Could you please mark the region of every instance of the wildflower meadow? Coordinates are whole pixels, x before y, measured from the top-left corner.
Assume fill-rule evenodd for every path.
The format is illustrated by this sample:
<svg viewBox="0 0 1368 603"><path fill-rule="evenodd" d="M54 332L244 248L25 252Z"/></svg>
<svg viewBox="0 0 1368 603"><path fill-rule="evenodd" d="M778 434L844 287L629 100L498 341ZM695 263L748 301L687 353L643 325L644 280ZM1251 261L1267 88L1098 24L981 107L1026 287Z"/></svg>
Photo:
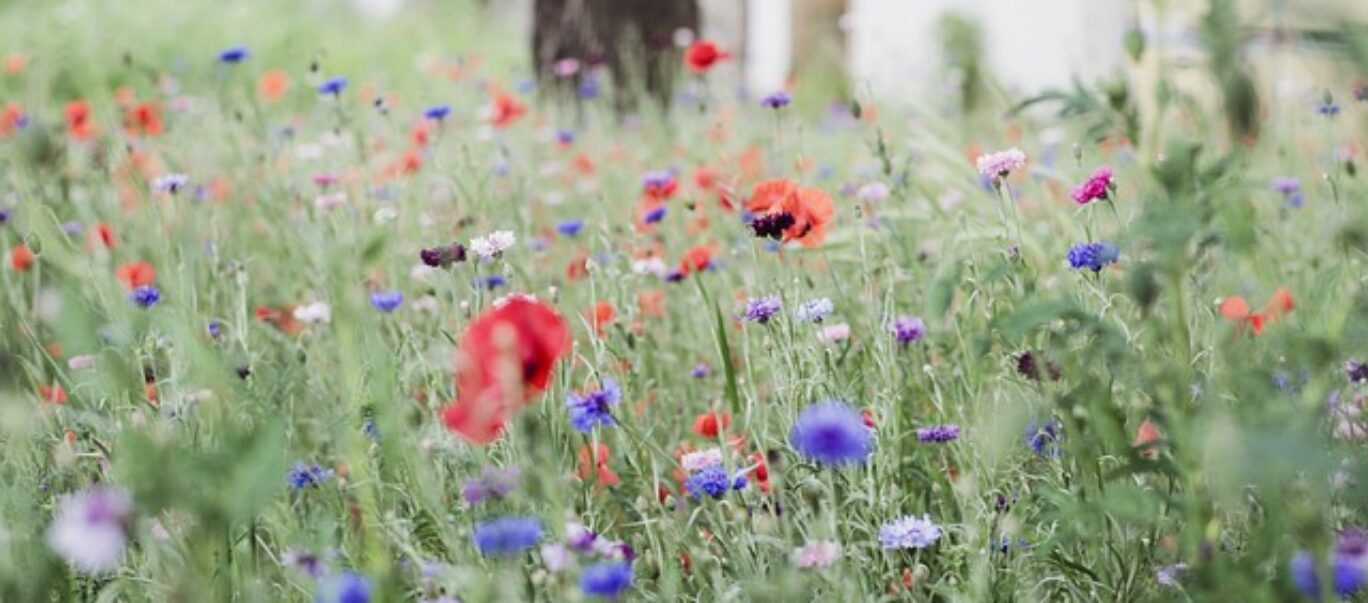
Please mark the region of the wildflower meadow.
<svg viewBox="0 0 1368 603"><path fill-rule="evenodd" d="M1156 86L1078 86L1029 99L990 85L978 104L808 92L801 80L783 90L736 90L711 79L740 52L686 30L669 42L678 80L668 101L621 102L610 75L589 57L562 58L551 77L572 82L565 94L536 79L512 41L476 22L419 12L378 27L301 2L68 2L56 8L0 7L0 253L0 601L886 601L1284 601L1368 598L1368 415L1368 184L1364 178L1368 72L1332 72L1312 90L1236 124L1232 94L1205 100L1175 84L1180 66L1159 64Z"/></svg>

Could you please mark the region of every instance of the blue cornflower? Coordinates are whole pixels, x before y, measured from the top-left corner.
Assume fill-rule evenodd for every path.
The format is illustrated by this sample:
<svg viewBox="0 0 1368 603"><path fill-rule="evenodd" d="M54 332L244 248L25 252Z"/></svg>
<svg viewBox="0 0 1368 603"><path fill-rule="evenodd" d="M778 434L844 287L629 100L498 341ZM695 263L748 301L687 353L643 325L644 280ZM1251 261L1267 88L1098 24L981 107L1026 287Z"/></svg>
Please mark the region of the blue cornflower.
<svg viewBox="0 0 1368 603"><path fill-rule="evenodd" d="M615 424L615 420L611 412L611 407L619 403L621 398L621 391L617 383L609 378L603 378L599 391L593 391L582 394L570 393L567 397L571 423L579 431L585 433L591 432L595 426L611 426Z"/></svg>
<svg viewBox="0 0 1368 603"><path fill-rule="evenodd" d="M777 110L789 104L792 99L791 95L786 91L781 90L767 95L760 99L761 106Z"/></svg>
<svg viewBox="0 0 1368 603"><path fill-rule="evenodd" d="M667 215L667 206L661 204L645 213L642 219L644 223L649 224L661 221Z"/></svg>
<svg viewBox="0 0 1368 603"><path fill-rule="evenodd" d="M820 323L829 315L834 311L834 303L828 298L824 297L807 301L800 305L794 312L795 319L802 322Z"/></svg>
<svg viewBox="0 0 1368 603"><path fill-rule="evenodd" d="M493 290L503 286L507 283L507 279L501 275L495 274L484 278L476 280L476 286L485 288L489 290Z"/></svg>
<svg viewBox="0 0 1368 603"><path fill-rule="evenodd" d="M221 335L222 331L222 324L218 321L211 321L208 325L207 330L209 334L212 338L217 338Z"/></svg>
<svg viewBox="0 0 1368 603"><path fill-rule="evenodd" d="M575 134L572 130L564 129L558 129L555 135L555 139L558 144L566 146L572 144L575 140Z"/></svg>
<svg viewBox="0 0 1368 603"><path fill-rule="evenodd" d="M324 481L333 477L334 473L333 469L327 469L316 464L310 465L299 461L289 471L287 475L287 482L296 490L312 486L319 486Z"/></svg>
<svg viewBox="0 0 1368 603"><path fill-rule="evenodd" d="M702 379L708 377L711 372L710 366L705 363L699 363L691 370L691 376L696 379Z"/></svg>
<svg viewBox="0 0 1368 603"><path fill-rule="evenodd" d="M346 88L348 81L345 77L338 76L327 79L320 84L317 89L320 94L338 96Z"/></svg>
<svg viewBox="0 0 1368 603"><path fill-rule="evenodd" d="M11 211L7 209L0 209L0 224L4 224L8 223L11 217Z"/></svg>
<svg viewBox="0 0 1368 603"><path fill-rule="evenodd" d="M557 226L557 231L563 235L572 237L578 235L583 228L585 222L581 219L568 219L560 222Z"/></svg>
<svg viewBox="0 0 1368 603"><path fill-rule="evenodd" d="M745 320L762 324L766 323L782 309L782 300L776 295L772 295L758 298L752 298L747 301L744 312L744 316Z"/></svg>
<svg viewBox="0 0 1368 603"><path fill-rule="evenodd" d="M1317 113L1326 117L1335 117L1340 111L1340 107L1333 100L1331 96L1327 93L1317 104L1316 109Z"/></svg>
<svg viewBox="0 0 1368 603"><path fill-rule="evenodd" d="M235 64L241 62L250 56L248 49L244 46L233 46L221 51L218 56L219 61L226 64Z"/></svg>
<svg viewBox="0 0 1368 603"><path fill-rule="evenodd" d="M1025 442L1033 451L1042 456L1049 457L1054 457L1059 455L1058 441L1062 438L1061 427L1057 421L1051 419L1043 421L1031 421L1028 425L1025 432Z"/></svg>
<svg viewBox="0 0 1368 603"><path fill-rule="evenodd" d="M1108 242L1082 242L1071 247L1067 254L1067 259L1071 267L1075 269L1087 268L1097 272L1107 265L1115 262L1119 256L1119 250L1115 244Z"/></svg>
<svg viewBox="0 0 1368 603"><path fill-rule="evenodd" d="M589 74L582 78L577 88L577 93L580 98L588 100L599 97L600 88L597 78Z"/></svg>
<svg viewBox="0 0 1368 603"><path fill-rule="evenodd" d="M442 121L448 116L451 110L451 106L444 104L429 107L424 112L424 117L436 121Z"/></svg>
<svg viewBox="0 0 1368 603"><path fill-rule="evenodd" d="M372 292L370 296L371 305L378 310L386 313L390 313L397 309L403 302L403 293L394 289L389 291L380 291Z"/></svg>
<svg viewBox="0 0 1368 603"><path fill-rule="evenodd" d="M531 517L505 517L479 523L474 528L473 539L480 552L487 556L512 556L537 544L543 536L543 528L539 519Z"/></svg>
<svg viewBox="0 0 1368 603"><path fill-rule="evenodd" d="M321 586L315 597L315 603L369 603L371 599L371 582L363 576L350 572L344 572L326 580Z"/></svg>
<svg viewBox="0 0 1368 603"><path fill-rule="evenodd" d="M129 299L137 305L143 308L149 308L156 305L161 299L161 293L157 287L150 285L143 285L132 290L129 294Z"/></svg>
<svg viewBox="0 0 1368 603"><path fill-rule="evenodd" d="M790 431L790 442L801 455L820 464L838 466L864 463L872 451L873 438L859 411L841 401L832 400L811 405L800 413Z"/></svg>
<svg viewBox="0 0 1368 603"><path fill-rule="evenodd" d="M918 429L916 433L919 441L925 443L942 443L957 440L960 434L960 429L958 425L954 424L944 424L931 426Z"/></svg>
<svg viewBox="0 0 1368 603"><path fill-rule="evenodd" d="M580 588L585 595L609 598L616 598L631 586L633 578L633 573L631 565L625 562L605 562L588 566L582 572L580 578Z"/></svg>
<svg viewBox="0 0 1368 603"><path fill-rule="evenodd" d="M720 498L732 489L739 490L743 489L749 484L743 473L732 477L720 463L701 468L688 477L685 483L686 490L693 498L701 498L705 495L714 498Z"/></svg>

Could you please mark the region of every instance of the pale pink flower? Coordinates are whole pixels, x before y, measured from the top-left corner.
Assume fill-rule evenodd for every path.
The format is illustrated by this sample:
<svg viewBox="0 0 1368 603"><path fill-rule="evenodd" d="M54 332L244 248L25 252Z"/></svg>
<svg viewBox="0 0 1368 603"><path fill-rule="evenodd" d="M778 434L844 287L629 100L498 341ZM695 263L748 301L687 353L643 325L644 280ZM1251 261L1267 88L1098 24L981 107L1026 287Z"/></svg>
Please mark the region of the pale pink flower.
<svg viewBox="0 0 1368 603"><path fill-rule="evenodd" d="M793 551L793 563L800 568L822 568L831 566L841 557L842 551L841 545L833 541L827 540L816 540L808 543L801 547L797 548Z"/></svg>

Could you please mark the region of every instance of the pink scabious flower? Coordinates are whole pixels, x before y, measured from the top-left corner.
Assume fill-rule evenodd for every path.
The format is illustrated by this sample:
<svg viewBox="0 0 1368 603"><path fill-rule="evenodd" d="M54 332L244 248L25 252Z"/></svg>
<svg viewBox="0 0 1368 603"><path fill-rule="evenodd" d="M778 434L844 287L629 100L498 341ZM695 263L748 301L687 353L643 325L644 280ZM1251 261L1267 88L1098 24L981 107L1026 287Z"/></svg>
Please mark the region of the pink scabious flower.
<svg viewBox="0 0 1368 603"><path fill-rule="evenodd" d="M793 552L793 560L795 565L800 568L822 568L831 566L841 557L842 549L841 545L833 541L827 540L816 540L808 543L801 547L796 548Z"/></svg>
<svg viewBox="0 0 1368 603"><path fill-rule="evenodd" d="M983 178L990 180L1005 177L1010 173L1025 167L1026 155L1019 149L1014 147L1006 150L984 154L978 157L976 164L978 171Z"/></svg>
<svg viewBox="0 0 1368 603"><path fill-rule="evenodd" d="M60 501L57 513L47 533L47 544L79 572L86 574L105 574L118 569L127 541L126 527L132 516L132 500L128 492L123 489L98 487L67 495Z"/></svg>
<svg viewBox="0 0 1368 603"><path fill-rule="evenodd" d="M1084 182L1073 189L1070 196L1080 205L1085 205L1096 200L1105 200L1114 186L1112 169L1108 166L1101 166Z"/></svg>

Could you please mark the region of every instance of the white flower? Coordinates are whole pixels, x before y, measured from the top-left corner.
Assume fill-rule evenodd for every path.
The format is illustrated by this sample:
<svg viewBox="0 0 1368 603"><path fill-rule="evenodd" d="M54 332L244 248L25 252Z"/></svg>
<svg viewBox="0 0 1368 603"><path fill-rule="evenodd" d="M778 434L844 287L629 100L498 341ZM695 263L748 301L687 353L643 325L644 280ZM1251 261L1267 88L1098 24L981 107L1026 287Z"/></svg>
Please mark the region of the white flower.
<svg viewBox="0 0 1368 603"><path fill-rule="evenodd" d="M417 263L411 267L409 276L414 280L421 282L428 282L440 270L422 263Z"/></svg>
<svg viewBox="0 0 1368 603"><path fill-rule="evenodd" d="M816 323L820 322L834 310L834 303L828 298L824 297L807 301L800 305L794 312L795 317L798 321Z"/></svg>
<svg viewBox="0 0 1368 603"><path fill-rule="evenodd" d="M842 549L841 545L833 541L827 540L817 540L795 549L793 553L793 560L795 565L801 568L821 568L830 566L841 557Z"/></svg>
<svg viewBox="0 0 1368 603"><path fill-rule="evenodd" d="M188 176L181 174L165 174L155 177L151 183L152 187L155 192L174 194L184 188L188 182Z"/></svg>
<svg viewBox="0 0 1368 603"><path fill-rule="evenodd" d="M79 355L71 357L68 361L69 368L76 371L89 369L95 366L97 362L97 357L93 355Z"/></svg>
<svg viewBox="0 0 1368 603"><path fill-rule="evenodd" d="M512 232L504 230L505 231L496 231L485 236L474 239L470 244L470 249L484 259L490 259L498 256L515 244L516 238Z"/></svg>
<svg viewBox="0 0 1368 603"><path fill-rule="evenodd" d="M825 343L834 343L846 341L850 338L851 332L850 326L846 323L831 325L823 328L818 334L818 339Z"/></svg>
<svg viewBox="0 0 1368 603"><path fill-rule="evenodd" d="M1007 150L984 154L978 157L976 166L981 176L986 179L994 179L1002 177L1025 166L1026 156L1020 149L1014 147Z"/></svg>
<svg viewBox="0 0 1368 603"><path fill-rule="evenodd" d="M540 553L544 564L547 570L554 572L561 572L569 566L571 558L571 552L564 544L558 543L551 543L541 546Z"/></svg>
<svg viewBox="0 0 1368 603"><path fill-rule="evenodd" d="M889 196L890 192L889 186L881 182L871 182L860 186L856 193L857 198L862 201L869 202L877 202L885 200Z"/></svg>
<svg viewBox="0 0 1368 603"><path fill-rule="evenodd" d="M707 467L723 464L723 454L720 448L711 448L685 454L681 458L681 464L686 472L692 473Z"/></svg>
<svg viewBox="0 0 1368 603"><path fill-rule="evenodd" d="M332 193L324 194L317 196L314 200L314 205L317 210L324 211L330 210L347 202L347 195L342 191L337 191Z"/></svg>
<svg viewBox="0 0 1368 603"><path fill-rule="evenodd" d="M373 216L373 221L378 224L384 224L395 220L398 216L398 212L396 208L389 206L378 208Z"/></svg>
<svg viewBox="0 0 1368 603"><path fill-rule="evenodd" d="M331 309L328 304L321 302L313 302L313 303L302 305L294 309L293 316L296 319L306 323L329 323L331 320Z"/></svg>
<svg viewBox="0 0 1368 603"><path fill-rule="evenodd" d="M942 529L933 522L927 513L919 518L915 516L905 516L883 524L880 529L880 540L884 549L920 549L929 547L941 537Z"/></svg>
<svg viewBox="0 0 1368 603"><path fill-rule="evenodd" d="M440 304L438 299L431 295L425 295L415 300L413 305L414 309L421 312L430 313L435 313L440 310Z"/></svg>
<svg viewBox="0 0 1368 603"><path fill-rule="evenodd" d="M118 568L127 540L124 525L130 518L132 502L129 493L121 489L94 487L87 490L65 496L61 501L56 515L47 533L47 544L79 572L87 574L101 574L111 572Z"/></svg>
<svg viewBox="0 0 1368 603"><path fill-rule="evenodd" d="M642 259L636 259L632 261L631 266L633 273L641 275L650 275L663 278L667 271L667 267L661 258L657 257L651 257Z"/></svg>

